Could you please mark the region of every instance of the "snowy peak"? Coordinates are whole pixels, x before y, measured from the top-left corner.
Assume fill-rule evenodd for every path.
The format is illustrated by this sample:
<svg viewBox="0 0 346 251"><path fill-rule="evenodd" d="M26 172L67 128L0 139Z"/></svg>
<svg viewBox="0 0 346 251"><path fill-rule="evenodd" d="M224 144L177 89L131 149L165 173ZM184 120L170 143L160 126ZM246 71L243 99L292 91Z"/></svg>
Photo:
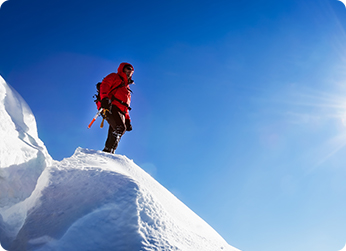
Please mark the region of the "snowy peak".
<svg viewBox="0 0 346 251"><path fill-rule="evenodd" d="M212 228L161 185L132 161L124 156L110 154L97 151L78 148L73 156L60 162L56 162L53 166L45 170L33 195L25 202L30 209L23 224L15 236L9 236L9 240L13 238L10 250L121 250L127 251L148 250L223 250L236 251L237 249L230 247Z"/></svg>

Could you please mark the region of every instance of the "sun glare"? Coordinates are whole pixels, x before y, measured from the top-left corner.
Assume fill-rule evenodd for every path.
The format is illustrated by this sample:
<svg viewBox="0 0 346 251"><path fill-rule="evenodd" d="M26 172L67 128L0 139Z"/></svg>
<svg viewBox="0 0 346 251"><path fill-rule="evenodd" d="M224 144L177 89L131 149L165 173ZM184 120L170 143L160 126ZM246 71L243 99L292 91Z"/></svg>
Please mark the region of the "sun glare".
<svg viewBox="0 0 346 251"><path fill-rule="evenodd" d="M321 144L315 146L319 153L316 166L318 166L337 154L341 150L346 146L346 89L342 91L321 91L309 88L298 88L288 94L287 99L286 99L288 103L286 107L287 115L286 119L287 119L289 123L302 126L315 133L321 140Z"/></svg>

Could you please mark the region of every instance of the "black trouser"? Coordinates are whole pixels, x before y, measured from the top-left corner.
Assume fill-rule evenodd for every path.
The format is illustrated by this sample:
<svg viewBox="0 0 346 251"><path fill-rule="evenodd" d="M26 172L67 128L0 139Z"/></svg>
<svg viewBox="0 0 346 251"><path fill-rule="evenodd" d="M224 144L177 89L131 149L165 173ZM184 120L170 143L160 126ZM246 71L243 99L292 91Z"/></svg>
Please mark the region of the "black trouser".
<svg viewBox="0 0 346 251"><path fill-rule="evenodd" d="M112 105L111 112L106 114L106 119L109 124L108 136L105 145L105 147L111 150L112 150L113 153L117 147L121 137L125 133L126 129L125 122L125 116L119 109L119 108L114 105Z"/></svg>

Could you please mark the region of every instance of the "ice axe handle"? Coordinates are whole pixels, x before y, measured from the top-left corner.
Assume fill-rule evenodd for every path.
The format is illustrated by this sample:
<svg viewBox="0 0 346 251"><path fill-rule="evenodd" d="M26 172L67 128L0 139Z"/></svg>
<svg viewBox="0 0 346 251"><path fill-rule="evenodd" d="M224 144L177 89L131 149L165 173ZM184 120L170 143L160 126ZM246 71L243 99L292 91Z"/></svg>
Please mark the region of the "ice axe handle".
<svg viewBox="0 0 346 251"><path fill-rule="evenodd" d="M88 129L90 129L90 128L97 118L101 113L103 109L104 108L100 108L99 110L94 117L88 126Z"/></svg>

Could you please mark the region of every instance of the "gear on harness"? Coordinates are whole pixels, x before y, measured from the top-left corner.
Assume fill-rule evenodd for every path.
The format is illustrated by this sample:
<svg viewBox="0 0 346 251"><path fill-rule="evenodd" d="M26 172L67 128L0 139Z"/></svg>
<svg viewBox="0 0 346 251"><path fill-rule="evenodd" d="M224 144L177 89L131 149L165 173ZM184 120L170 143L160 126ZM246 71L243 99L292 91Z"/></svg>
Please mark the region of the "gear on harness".
<svg viewBox="0 0 346 251"><path fill-rule="evenodd" d="M102 115L103 119L101 123L100 128L103 128L104 124L104 121L106 117L106 112L109 112L110 114L110 110L107 109L103 109L102 114L101 112L101 117Z"/></svg>

